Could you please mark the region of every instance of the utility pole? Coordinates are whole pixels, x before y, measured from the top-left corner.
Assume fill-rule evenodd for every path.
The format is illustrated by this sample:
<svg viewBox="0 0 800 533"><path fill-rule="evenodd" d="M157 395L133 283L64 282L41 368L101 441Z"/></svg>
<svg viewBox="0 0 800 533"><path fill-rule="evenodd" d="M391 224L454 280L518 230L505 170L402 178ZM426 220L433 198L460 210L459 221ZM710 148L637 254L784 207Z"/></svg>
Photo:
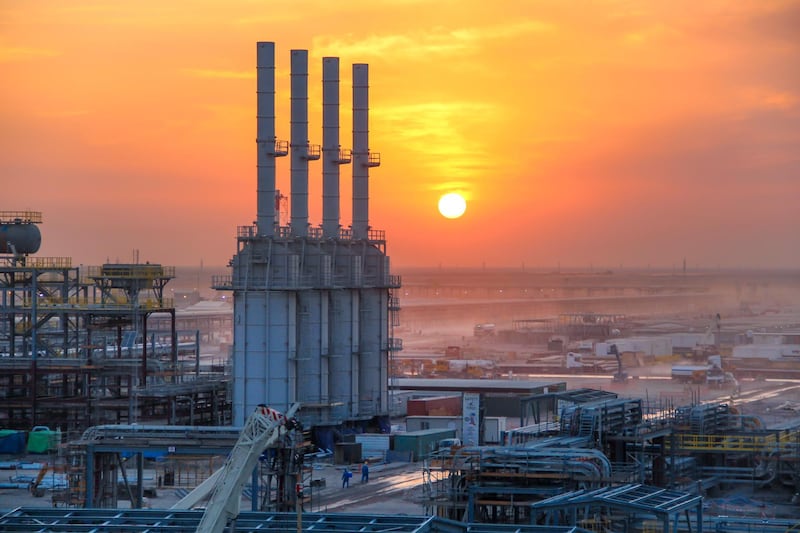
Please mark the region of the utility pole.
<svg viewBox="0 0 800 533"><path fill-rule="evenodd" d="M297 478L296 487L296 501L297 523L297 533L302 533L302 503L303 495L302 474L301 470L296 473Z"/></svg>

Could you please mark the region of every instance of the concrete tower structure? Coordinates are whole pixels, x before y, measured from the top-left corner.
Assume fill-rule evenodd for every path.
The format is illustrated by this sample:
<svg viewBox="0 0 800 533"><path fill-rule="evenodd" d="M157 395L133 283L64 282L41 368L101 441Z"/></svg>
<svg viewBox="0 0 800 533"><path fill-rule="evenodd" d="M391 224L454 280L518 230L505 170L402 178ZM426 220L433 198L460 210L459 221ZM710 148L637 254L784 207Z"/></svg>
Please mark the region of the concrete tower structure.
<svg viewBox="0 0 800 533"><path fill-rule="evenodd" d="M368 65L353 65L353 227L341 228L339 217L340 166L351 162L351 151L339 148L339 59L323 57L323 147L308 142L308 53L304 50L291 50L291 143L275 139L275 43L257 43L257 224L237 228L237 252L231 261L232 275L214 279L214 288L233 291L234 310L233 383L233 424L240 425L259 403L285 411L293 402L300 402L305 424L332 425L388 415L390 406L388 389L389 361L402 344L392 336L399 308L392 290L400 288L400 278L390 273L384 232L368 227L368 189L369 169L380 164L379 154L368 151ZM276 158L290 154L291 196L291 226L280 227L275 207ZM308 224L309 162L322 158L323 220L319 227Z"/></svg>

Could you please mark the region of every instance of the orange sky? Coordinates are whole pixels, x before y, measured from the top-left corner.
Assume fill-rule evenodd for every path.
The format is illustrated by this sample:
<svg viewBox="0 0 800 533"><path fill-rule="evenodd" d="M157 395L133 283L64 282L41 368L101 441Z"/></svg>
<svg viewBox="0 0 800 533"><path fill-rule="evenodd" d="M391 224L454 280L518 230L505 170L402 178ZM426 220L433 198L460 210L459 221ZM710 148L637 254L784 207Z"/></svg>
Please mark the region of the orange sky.
<svg viewBox="0 0 800 533"><path fill-rule="evenodd" d="M370 148L381 153L382 166L370 172L370 226L385 230L393 265L576 267L663 266L740 267L799 267L800 255L800 1L601 0L592 2L451 0L293 1L0 1L0 179L3 210L35 210L43 212L41 256L71 256L76 265L131 260L136 249L140 260L172 265L225 265L235 251L235 228L255 220L255 42L276 41L278 139L289 139L289 53L293 47L310 50L310 142L321 144L321 57L341 57L342 145L350 146L351 63L370 63ZM465 217L446 220L436 210L439 195L457 189L469 198ZM321 224L321 163L310 167L311 224ZM278 185L288 193L289 160L278 160ZM343 167L342 194L350 195L350 168ZM343 224L349 225L350 203L343 205Z"/></svg>

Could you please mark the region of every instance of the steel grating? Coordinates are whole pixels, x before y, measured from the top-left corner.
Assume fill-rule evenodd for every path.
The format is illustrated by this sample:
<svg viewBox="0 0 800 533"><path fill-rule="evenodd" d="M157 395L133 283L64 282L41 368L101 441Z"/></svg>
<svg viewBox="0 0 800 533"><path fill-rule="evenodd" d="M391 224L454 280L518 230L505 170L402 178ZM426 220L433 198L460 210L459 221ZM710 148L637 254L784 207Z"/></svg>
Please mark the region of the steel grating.
<svg viewBox="0 0 800 533"><path fill-rule="evenodd" d="M639 484L628 484L614 487L606 487L590 491L582 490L566 493L534 503L530 506L541 510L569 506L606 505L659 515L672 515L692 509L701 509L702 497L684 492Z"/></svg>
<svg viewBox="0 0 800 533"><path fill-rule="evenodd" d="M0 530L7 532L17 531L51 533L66 532L73 533L92 532L115 533L127 532L146 533L194 533L204 511L170 510L96 509L23 508L0 512ZM337 514L303 513L302 518L302 529L306 531L346 533L350 532L439 533L587 533L583 529L567 526L470 524L428 516ZM235 530L239 533L278 531L297 531L297 514L291 513L241 512L235 521Z"/></svg>

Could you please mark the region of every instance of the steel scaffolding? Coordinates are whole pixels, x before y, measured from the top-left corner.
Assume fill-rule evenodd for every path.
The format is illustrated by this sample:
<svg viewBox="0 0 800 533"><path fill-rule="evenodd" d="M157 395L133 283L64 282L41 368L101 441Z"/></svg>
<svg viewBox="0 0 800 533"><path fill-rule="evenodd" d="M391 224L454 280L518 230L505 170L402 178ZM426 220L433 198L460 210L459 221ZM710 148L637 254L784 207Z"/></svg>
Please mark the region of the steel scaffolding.
<svg viewBox="0 0 800 533"><path fill-rule="evenodd" d="M179 352L175 324L175 310L170 299L164 297L163 287L174 277L174 268L155 264L109 264L89 268L86 276L67 258L54 257L0 256L0 425L15 429L30 429L38 424L65 430L81 430L93 424L158 420L170 422L221 423L227 419L227 384L219 375L199 379L196 370L196 346ZM148 329L150 316L168 317L169 329ZM181 406L186 400L192 404L192 412L184 417Z"/></svg>

